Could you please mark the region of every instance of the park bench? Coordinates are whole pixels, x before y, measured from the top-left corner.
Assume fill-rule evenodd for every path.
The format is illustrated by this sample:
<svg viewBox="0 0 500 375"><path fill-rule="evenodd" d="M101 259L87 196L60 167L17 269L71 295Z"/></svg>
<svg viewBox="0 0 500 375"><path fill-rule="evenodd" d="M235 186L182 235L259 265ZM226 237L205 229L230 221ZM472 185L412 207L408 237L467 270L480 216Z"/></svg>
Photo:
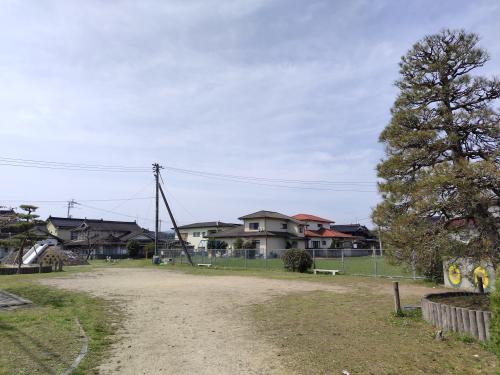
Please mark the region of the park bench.
<svg viewBox="0 0 500 375"><path fill-rule="evenodd" d="M212 266L212 264L211 264L200 263L196 265L199 267L204 267L211 268Z"/></svg>
<svg viewBox="0 0 500 375"><path fill-rule="evenodd" d="M314 274L321 273L329 273L333 275L337 275L335 274L339 273L339 270L327 269L313 269Z"/></svg>

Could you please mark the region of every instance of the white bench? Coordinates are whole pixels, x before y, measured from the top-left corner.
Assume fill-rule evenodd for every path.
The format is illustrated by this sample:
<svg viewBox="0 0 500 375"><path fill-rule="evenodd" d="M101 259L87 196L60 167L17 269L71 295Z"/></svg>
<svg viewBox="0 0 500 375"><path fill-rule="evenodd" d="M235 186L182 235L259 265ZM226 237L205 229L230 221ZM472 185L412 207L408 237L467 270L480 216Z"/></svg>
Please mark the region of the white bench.
<svg viewBox="0 0 500 375"><path fill-rule="evenodd" d="M211 268L212 266L212 264L207 264L201 263L196 265L199 267L204 267Z"/></svg>
<svg viewBox="0 0 500 375"><path fill-rule="evenodd" d="M316 275L318 273L330 273L331 275L335 275L340 272L339 270L327 269L313 269L314 274Z"/></svg>

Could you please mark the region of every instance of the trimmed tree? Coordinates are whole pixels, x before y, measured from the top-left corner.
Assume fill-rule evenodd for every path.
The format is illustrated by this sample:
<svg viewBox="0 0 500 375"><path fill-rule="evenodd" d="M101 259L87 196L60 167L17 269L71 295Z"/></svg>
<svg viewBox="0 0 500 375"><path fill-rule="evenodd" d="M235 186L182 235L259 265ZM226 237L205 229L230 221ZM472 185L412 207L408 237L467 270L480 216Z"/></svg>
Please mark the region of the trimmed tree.
<svg viewBox="0 0 500 375"><path fill-rule="evenodd" d="M22 259L24 255L24 248L33 246L36 241L40 239L40 238L33 234L31 231L35 225L41 221L37 220L39 216L34 212L39 208L36 206L27 204L23 204L18 207L24 212L16 213L12 220L5 224L5 227L0 228L0 230L11 234L10 238L4 240L0 240L0 244L19 249L17 258L18 270L19 274L23 263Z"/></svg>
<svg viewBox="0 0 500 375"><path fill-rule="evenodd" d="M442 277L441 260L443 256L466 257L491 261L496 269L499 261L499 221L498 214L500 186L499 160L500 116L493 106L500 95L500 82L495 78L491 79L470 75L472 71L483 66L489 59L487 52L478 46L479 36L463 31L444 30L440 33L428 36L415 44L400 61L400 78L395 84L400 91L391 111L392 119L380 135L380 141L386 146L386 158L377 166L378 176L384 181L378 184L383 200L374 210L372 217L381 230L386 254L399 261L416 264L417 269L433 279Z"/></svg>
<svg viewBox="0 0 500 375"><path fill-rule="evenodd" d="M310 255L306 250L302 249L296 249L292 248L285 251L282 256L282 259L285 269L293 272L297 272L304 273L312 267L313 263L312 257Z"/></svg>
<svg viewBox="0 0 500 375"><path fill-rule="evenodd" d="M139 242L135 240L131 240L127 242L126 246L129 257L134 258L136 258L140 252L141 246Z"/></svg>

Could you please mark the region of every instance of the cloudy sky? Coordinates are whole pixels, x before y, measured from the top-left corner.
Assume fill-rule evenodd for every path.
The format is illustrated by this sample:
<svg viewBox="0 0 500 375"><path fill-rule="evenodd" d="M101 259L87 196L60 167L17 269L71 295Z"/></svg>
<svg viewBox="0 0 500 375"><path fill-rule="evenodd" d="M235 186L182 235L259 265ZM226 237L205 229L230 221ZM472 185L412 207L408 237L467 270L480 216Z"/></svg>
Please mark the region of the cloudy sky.
<svg viewBox="0 0 500 375"><path fill-rule="evenodd" d="M72 212L73 216L134 220L149 228L154 217L153 178L149 170L154 160L165 166L162 177L179 223L214 220L235 221L241 215L264 209L290 214L305 212L327 217L341 223L358 221L368 225L371 208L378 202L375 167L384 153L376 138L389 119L389 110L397 93L393 85L398 73L398 61L414 42L443 28L462 28L479 34L492 59L481 74L500 74L500 1L414 1L252 0L80 1L0 0L0 157L80 164L117 165L145 170L110 172L17 167L0 164L0 205L16 206L24 202L39 204L41 216L66 216L66 201L72 198L81 203ZM167 167L268 179L236 181L232 178L205 177L180 172ZM310 180L330 183L303 184ZM133 200L105 201L128 198Z"/></svg>

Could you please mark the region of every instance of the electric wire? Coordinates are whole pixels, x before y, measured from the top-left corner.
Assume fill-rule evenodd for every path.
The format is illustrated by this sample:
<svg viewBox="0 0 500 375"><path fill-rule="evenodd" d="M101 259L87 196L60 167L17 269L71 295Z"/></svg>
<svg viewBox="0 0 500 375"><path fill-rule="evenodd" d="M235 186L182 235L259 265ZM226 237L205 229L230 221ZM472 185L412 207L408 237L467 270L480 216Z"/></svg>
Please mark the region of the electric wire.
<svg viewBox="0 0 500 375"><path fill-rule="evenodd" d="M179 168L165 165L165 169L175 173L180 173L204 178L243 183L261 186L303 190L337 191L371 193L376 192L376 190L367 190L365 189L375 185L375 182L365 181L346 181L313 180L287 179L234 175ZM82 171L103 172L142 173L151 171L147 168L118 165L66 163L49 161L0 157L0 165L31 168L39 168Z"/></svg>

